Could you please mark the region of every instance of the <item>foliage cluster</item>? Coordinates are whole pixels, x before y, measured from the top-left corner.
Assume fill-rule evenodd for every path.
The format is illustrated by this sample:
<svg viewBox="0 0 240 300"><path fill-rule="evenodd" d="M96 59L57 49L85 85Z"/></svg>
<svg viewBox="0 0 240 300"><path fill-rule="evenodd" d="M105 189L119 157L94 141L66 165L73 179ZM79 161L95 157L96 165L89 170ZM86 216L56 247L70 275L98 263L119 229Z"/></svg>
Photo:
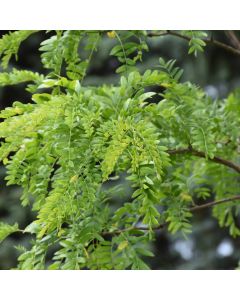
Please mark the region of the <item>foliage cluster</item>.
<svg viewBox="0 0 240 300"><path fill-rule="evenodd" d="M51 31L52 35L40 45L42 63L48 75L39 74L26 70L8 69L8 63L12 56L16 57L21 43L36 31L16 31L3 36L0 42L0 55L4 72L0 73L0 86L28 83L26 90L32 94L32 102L27 104L17 101L1 112L0 136L2 140L0 150L0 158L7 167L7 184L16 184L23 188L21 199L23 206L29 205L36 214L36 220L23 229L19 229L17 224L11 225L0 222L0 241L15 231L33 235L32 244L29 249L18 247L20 251L18 269L148 269L143 257L153 255L148 242L154 239L155 231L166 225L171 234L181 231L185 236L191 232L191 219L195 211L209 204L195 205L194 196L205 199L214 193L216 201L210 204L213 208L213 217L217 218L220 226L228 227L231 235L235 237L240 235L237 219L239 215L239 178L240 169L239 162L240 96L238 89L222 100L213 100L200 88L189 82L180 82L182 70L175 66L175 60L165 62L161 57L154 68L139 72L138 67L144 57L144 51L148 51L147 41L150 35L145 31ZM106 35L117 42L109 54L115 56L119 63L116 71L121 75L118 85L86 86L84 82L91 59L102 37ZM133 189L132 197L114 211L109 205L110 194L120 190L118 179L121 174L125 174ZM197 54L205 45L206 32L186 31L182 33L189 39L189 53ZM113 188L105 188L106 181L113 181ZM163 92L153 92L158 88Z"/></svg>

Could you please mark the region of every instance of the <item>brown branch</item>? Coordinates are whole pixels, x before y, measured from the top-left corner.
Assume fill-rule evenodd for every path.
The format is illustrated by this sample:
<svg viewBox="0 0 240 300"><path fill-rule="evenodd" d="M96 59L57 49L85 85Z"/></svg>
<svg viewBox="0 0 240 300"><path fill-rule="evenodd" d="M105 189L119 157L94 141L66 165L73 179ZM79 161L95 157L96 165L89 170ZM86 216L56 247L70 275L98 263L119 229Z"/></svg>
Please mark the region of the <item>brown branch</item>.
<svg viewBox="0 0 240 300"><path fill-rule="evenodd" d="M205 158L206 158L206 154L204 152L200 151L198 151L190 147L189 148L175 149L171 150L171 149L167 151L170 155L185 154L185 153L187 154L188 153L194 156ZM236 164L231 161L224 159L220 157L215 156L212 158L208 158L209 161L216 162L216 163L224 165L234 170L239 173L240 173L240 166Z"/></svg>
<svg viewBox="0 0 240 300"><path fill-rule="evenodd" d="M199 206L195 206L190 208L190 211L193 212L203 209L215 206L220 204L234 201L239 200L240 200L240 195L238 195L231 197L227 198L212 202L207 203Z"/></svg>
<svg viewBox="0 0 240 300"><path fill-rule="evenodd" d="M236 49L240 50L240 42L234 31L231 30L227 30L226 29L225 34L228 38L231 43Z"/></svg>
<svg viewBox="0 0 240 300"><path fill-rule="evenodd" d="M194 206L189 209L190 212L195 212L204 209L212 207L217 205L234 201L240 200L240 195L236 195L231 197L222 199L220 200L214 201L201 205ZM138 226L133 226L135 227L131 227L117 230L110 232L104 232L103 231L102 236L108 236L117 235L122 233L127 232L134 230L148 231L151 229L148 227L142 226L136 227ZM156 231L165 227L168 223L169 222L165 222L165 223L160 224L157 226L152 228L153 231Z"/></svg>
<svg viewBox="0 0 240 300"><path fill-rule="evenodd" d="M212 44L229 52L236 55L240 56L240 50L226 44L218 41L212 38L206 38L202 40L207 44ZM151 32L147 33L147 36L150 37L157 37L169 35L175 36L185 40L190 41L191 39L190 37L183 35L175 31L168 30L164 32Z"/></svg>

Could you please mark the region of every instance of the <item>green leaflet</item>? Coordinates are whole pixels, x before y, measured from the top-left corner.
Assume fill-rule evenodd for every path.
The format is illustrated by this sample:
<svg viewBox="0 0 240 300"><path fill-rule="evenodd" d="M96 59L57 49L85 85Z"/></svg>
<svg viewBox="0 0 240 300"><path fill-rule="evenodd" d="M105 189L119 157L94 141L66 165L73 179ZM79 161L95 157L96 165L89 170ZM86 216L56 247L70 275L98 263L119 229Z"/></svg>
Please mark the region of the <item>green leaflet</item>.
<svg viewBox="0 0 240 300"><path fill-rule="evenodd" d="M32 72L27 70L19 70L13 69L12 72L8 73L7 72L1 73L0 74L0 86L14 85L27 82L32 82L35 84L28 85L27 90L32 93L36 91L36 90L42 82L44 80L44 76L37 73Z"/></svg>
<svg viewBox="0 0 240 300"><path fill-rule="evenodd" d="M207 36L207 33L202 31L190 30L186 30L188 31L183 31L183 34L190 38L189 45L189 50L188 52L189 54L194 53L195 56L197 56L197 54L199 51L202 52L204 46L205 48L206 44L204 40Z"/></svg>
<svg viewBox="0 0 240 300"><path fill-rule="evenodd" d="M107 180L109 175L113 172L115 165L116 164L118 159L123 152L127 147L130 141L129 137L127 136L127 132L129 127L128 124L121 120L118 120L116 126L115 130L115 134L112 137L112 139L107 149L102 165L103 180Z"/></svg>
<svg viewBox="0 0 240 300"><path fill-rule="evenodd" d="M5 34L0 40L0 56L2 61L1 65L5 70L8 66L9 61L14 54L16 59L17 59L17 55L20 44L31 35L36 32L38 32L35 30L18 30L20 31L15 31L8 34Z"/></svg>
<svg viewBox="0 0 240 300"><path fill-rule="evenodd" d="M19 230L18 228L18 224L16 223L13 225L11 225L4 223L1 222L0 225L0 243L9 235L13 233L18 231Z"/></svg>

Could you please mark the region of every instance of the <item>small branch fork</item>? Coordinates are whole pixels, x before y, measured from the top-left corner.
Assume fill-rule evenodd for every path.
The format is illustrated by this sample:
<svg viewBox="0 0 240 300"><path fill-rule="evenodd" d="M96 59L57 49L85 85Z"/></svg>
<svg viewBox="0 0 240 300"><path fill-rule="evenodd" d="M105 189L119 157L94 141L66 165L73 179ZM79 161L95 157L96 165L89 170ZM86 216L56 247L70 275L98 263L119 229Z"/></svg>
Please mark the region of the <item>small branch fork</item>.
<svg viewBox="0 0 240 300"><path fill-rule="evenodd" d="M235 44L233 45L238 47L236 48L229 45L218 41L212 38L206 38L202 40L207 44L212 44L229 52L236 55L240 56L240 43L237 39L235 34L231 31L231 33L226 33L226 35L230 38L231 35L232 44ZM147 36L150 37L157 37L169 35L175 36L182 39L189 41L191 40L191 38L180 33L175 31L169 30L167 30L163 32L151 32L147 33ZM234 43L233 41L234 38Z"/></svg>
<svg viewBox="0 0 240 300"><path fill-rule="evenodd" d="M167 150L167 153L171 154L169 155L186 154L190 154L194 156L205 158L206 158L206 154L204 152L196 150L191 147L187 148L177 149L171 149ZM215 156L212 158L208 158L208 160L216 163L224 165L234 170L239 173L240 173L240 165L238 165L234 163L231 161L224 159L220 157Z"/></svg>

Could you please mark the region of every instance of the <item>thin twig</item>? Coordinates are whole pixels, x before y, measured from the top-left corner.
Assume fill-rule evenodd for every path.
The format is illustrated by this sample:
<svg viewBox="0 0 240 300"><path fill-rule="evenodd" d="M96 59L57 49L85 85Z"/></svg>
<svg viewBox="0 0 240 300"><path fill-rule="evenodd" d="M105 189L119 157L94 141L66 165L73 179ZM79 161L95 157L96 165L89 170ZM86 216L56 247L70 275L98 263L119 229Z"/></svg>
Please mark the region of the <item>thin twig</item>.
<svg viewBox="0 0 240 300"><path fill-rule="evenodd" d="M236 195L231 197L222 199L220 200L214 201L201 205L194 206L190 208L189 209L190 212L195 212L204 209L212 207L217 205L234 201L240 200L240 195ZM133 230L148 231L150 230L150 228L146 226L138 226L140 227L134 226L136 227L132 227L121 229L120 229L110 232L104 232L103 231L102 236L109 236L116 235L120 234L124 232L128 232ZM165 227L168 223L169 222L164 222L166 223L159 224L158 226L151 228L151 230L156 231Z"/></svg>
<svg viewBox="0 0 240 300"><path fill-rule="evenodd" d="M199 206L199 205L197 206L195 206L189 209L191 210L189 211L193 212L207 208L215 206L221 204L234 201L239 200L240 200L240 195L238 195L231 197L227 198L212 202L207 203Z"/></svg>
<svg viewBox="0 0 240 300"><path fill-rule="evenodd" d="M212 44L229 52L236 55L240 56L240 50L237 49L224 43L218 41L212 38L204 38L203 41L207 44ZM175 36L185 40L190 41L191 39L190 37L186 36L175 31L169 30L168 30L164 32L151 32L147 33L147 36L150 37L157 37L169 35Z"/></svg>

